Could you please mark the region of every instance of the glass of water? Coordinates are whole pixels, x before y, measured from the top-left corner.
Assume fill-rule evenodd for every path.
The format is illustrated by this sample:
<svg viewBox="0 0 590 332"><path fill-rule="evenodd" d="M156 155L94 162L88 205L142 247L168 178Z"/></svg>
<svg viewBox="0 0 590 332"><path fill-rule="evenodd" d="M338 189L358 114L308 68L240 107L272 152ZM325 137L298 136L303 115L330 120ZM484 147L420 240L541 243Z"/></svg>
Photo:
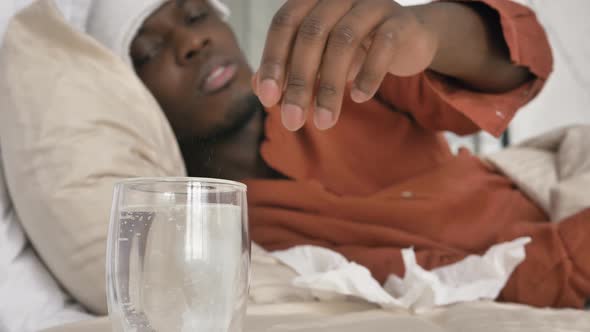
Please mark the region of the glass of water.
<svg viewBox="0 0 590 332"><path fill-rule="evenodd" d="M175 178L156 178L152 179L132 179L118 183L115 188L109 231L107 265L108 308L115 332L187 332L191 331L208 332L241 332L246 306L249 281L250 249L247 213L246 186L237 182L209 179Z"/></svg>

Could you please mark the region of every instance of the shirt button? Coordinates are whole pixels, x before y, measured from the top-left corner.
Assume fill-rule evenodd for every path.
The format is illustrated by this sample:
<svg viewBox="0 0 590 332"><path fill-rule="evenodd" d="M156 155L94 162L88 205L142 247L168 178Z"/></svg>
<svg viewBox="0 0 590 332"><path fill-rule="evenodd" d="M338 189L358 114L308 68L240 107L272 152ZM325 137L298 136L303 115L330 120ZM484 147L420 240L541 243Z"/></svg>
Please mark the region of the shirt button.
<svg viewBox="0 0 590 332"><path fill-rule="evenodd" d="M410 199L414 197L414 193L410 192L411 191L406 191L401 194L401 197L406 199Z"/></svg>
<svg viewBox="0 0 590 332"><path fill-rule="evenodd" d="M505 119L506 117L506 116L502 111L498 110L496 112L496 116L497 116L502 119Z"/></svg>

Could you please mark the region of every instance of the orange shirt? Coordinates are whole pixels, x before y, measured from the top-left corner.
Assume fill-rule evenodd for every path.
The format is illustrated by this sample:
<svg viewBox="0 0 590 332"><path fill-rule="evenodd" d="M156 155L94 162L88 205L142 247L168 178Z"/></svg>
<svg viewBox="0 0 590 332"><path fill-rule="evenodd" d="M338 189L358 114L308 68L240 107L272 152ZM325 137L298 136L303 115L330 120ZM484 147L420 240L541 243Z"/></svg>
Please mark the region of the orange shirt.
<svg viewBox="0 0 590 332"><path fill-rule="evenodd" d="M418 262L425 268L432 268L457 261L472 253L482 253L492 245L526 235L537 236L528 250L528 263L521 266L504 293L504 299L538 305L582 306L585 292L590 298L590 280L586 279L568 288L558 288L555 294L538 297L533 285L544 284L539 272L551 273L550 268L563 262L563 248L556 249L559 230L547 223L547 217L505 177L490 170L475 157L464 151L457 157L452 154L440 131L447 130L466 135L482 129L499 136L518 110L539 92L552 69L551 50L543 30L530 10L507 0L485 0L484 2L498 11L512 60L530 70L536 77L515 90L502 94L485 94L462 89L439 75L429 72L409 78L387 77L375 99L359 105L346 98L340 120L334 129L323 132L316 130L310 120L300 132L292 133L283 128L278 110L269 111L266 126L266 139L261 148L262 156L270 166L291 180L249 180L250 219L252 239L271 251L306 244L318 245L339 251L350 259L368 267L376 278L383 282L390 273L403 275L403 266L400 250L411 246L416 249ZM557 278L571 278L566 268ZM580 221L565 224L580 227ZM571 293L572 288L584 291Z"/></svg>

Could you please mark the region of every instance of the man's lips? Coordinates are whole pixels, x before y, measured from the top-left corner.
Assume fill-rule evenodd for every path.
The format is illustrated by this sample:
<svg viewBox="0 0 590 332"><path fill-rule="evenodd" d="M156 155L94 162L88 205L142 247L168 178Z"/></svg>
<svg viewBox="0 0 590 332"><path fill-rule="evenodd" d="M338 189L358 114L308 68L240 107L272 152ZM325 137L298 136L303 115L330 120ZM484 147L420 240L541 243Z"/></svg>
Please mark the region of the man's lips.
<svg viewBox="0 0 590 332"><path fill-rule="evenodd" d="M211 66L212 68L209 70L201 84L200 88L204 94L213 94L218 92L228 86L234 79L237 75L238 70L238 66L233 63L227 63L223 64L219 64Z"/></svg>

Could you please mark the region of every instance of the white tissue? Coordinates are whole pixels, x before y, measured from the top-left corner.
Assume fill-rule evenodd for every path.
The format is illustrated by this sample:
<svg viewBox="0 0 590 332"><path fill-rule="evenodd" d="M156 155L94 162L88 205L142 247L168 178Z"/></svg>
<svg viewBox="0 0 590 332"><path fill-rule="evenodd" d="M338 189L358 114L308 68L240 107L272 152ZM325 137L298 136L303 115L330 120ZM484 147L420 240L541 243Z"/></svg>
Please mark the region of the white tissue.
<svg viewBox="0 0 590 332"><path fill-rule="evenodd" d="M457 263L430 271L425 270L416 263L414 249L403 250L402 254L406 272L403 279L392 274L383 287L374 279L368 269L348 260L338 253L324 248L309 246L303 246L272 253L274 257L297 272L299 276L293 280L294 286L309 289L320 300L329 301L344 297L353 297L377 304L386 309L402 308L417 311L424 311L437 307L463 302L496 299L506 284L511 274L525 259L525 246L531 242L531 238L521 238L514 241L493 246L482 256L470 256Z"/></svg>

